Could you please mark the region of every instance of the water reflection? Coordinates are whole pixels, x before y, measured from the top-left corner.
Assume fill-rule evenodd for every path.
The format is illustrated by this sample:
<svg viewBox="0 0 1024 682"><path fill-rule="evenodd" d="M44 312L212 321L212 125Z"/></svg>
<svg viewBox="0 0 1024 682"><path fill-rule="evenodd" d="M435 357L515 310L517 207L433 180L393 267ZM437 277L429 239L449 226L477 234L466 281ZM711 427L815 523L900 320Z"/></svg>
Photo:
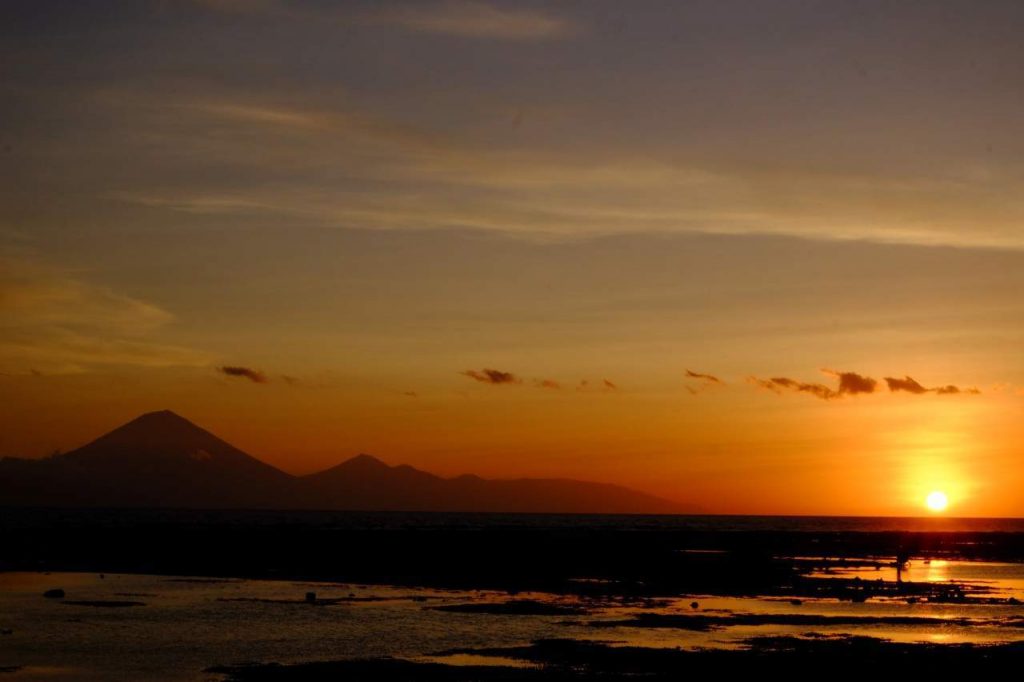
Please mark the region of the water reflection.
<svg viewBox="0 0 1024 682"><path fill-rule="evenodd" d="M863 604L824 598L738 597L692 594L657 599L593 598L539 593L433 589L294 581L214 580L131 575L0 573L0 630L11 633L0 638L0 667L23 666L6 679L154 679L185 680L210 679L202 671L209 666L258 660L286 662L362 657L389 656L471 665L510 664L511 660L468 654L438 656L442 651L523 646L544 638L614 641L619 645L692 648L739 648L750 638L768 635L811 636L853 634L903 642L990 643L1024 640L1024 606L1006 603L910 603L898 598L872 598ZM935 560L911 562L903 580L972 584L1002 596L1024 596L1024 565ZM836 565L816 573L822 577L896 580L893 565ZM437 606L501 604L515 601L521 608L438 611ZM130 608L102 608L94 605L131 599L145 604ZM43 598L43 591L59 587L68 593L65 600ZM315 602L305 600L308 592L316 592Z"/></svg>
<svg viewBox="0 0 1024 682"><path fill-rule="evenodd" d="M927 560L913 560L904 565L901 578L905 582L943 584L966 584L993 597L1008 599L1012 598L1024 601L1024 564L937 559ZM863 580L874 580L895 581L898 577L894 558L887 561L865 562L861 565L846 565L833 559L827 568L813 571L808 575L815 578L859 577Z"/></svg>

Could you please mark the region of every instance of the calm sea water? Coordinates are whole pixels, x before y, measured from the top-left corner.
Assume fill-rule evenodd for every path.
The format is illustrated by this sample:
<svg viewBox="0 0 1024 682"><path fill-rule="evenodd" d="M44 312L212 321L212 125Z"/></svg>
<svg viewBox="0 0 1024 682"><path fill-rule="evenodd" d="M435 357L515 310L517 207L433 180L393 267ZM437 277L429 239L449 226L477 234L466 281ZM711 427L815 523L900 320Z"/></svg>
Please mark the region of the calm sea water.
<svg viewBox="0 0 1024 682"><path fill-rule="evenodd" d="M856 532L910 531L915 532L991 532L1024 533L1024 519L1012 518L885 517L696 515L504 514L321 511L233 510L200 510L4 509L0 515L0 527L16 528L46 526L57 522L66 526L127 525L143 521L149 524L193 522L283 525L292 524L359 529L430 528L501 528L512 527L535 528L600 528L729 531Z"/></svg>

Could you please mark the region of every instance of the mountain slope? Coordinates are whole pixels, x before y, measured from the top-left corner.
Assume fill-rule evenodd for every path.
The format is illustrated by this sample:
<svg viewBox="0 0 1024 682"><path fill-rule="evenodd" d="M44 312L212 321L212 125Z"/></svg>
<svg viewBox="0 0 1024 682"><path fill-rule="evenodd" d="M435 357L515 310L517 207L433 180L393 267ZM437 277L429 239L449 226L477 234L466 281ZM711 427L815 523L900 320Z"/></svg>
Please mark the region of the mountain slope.
<svg viewBox="0 0 1024 682"><path fill-rule="evenodd" d="M447 479L404 465L391 467L368 455L361 455L330 469L299 479L305 493L306 506L322 506L326 508L344 501L346 508L368 510L575 513L679 513L685 511L682 505L615 485L563 479L535 479L489 480L470 475Z"/></svg>
<svg viewBox="0 0 1024 682"><path fill-rule="evenodd" d="M470 475L447 479L405 465L390 466L368 455L360 455L324 471L301 477L293 477L247 454L170 411L147 413L74 451L43 460L0 459L0 506L236 508L271 508L290 509L580 513L676 513L690 511L677 504L619 486L562 479L487 480Z"/></svg>
<svg viewBox="0 0 1024 682"><path fill-rule="evenodd" d="M284 500L282 494L291 480L291 476L254 458L170 411L145 414L74 451L38 462L20 460L13 466L0 466L0 487L5 479L5 469L18 469L26 480L19 490L12 491L11 496L21 504L31 503L60 506L204 507L208 508L276 506Z"/></svg>

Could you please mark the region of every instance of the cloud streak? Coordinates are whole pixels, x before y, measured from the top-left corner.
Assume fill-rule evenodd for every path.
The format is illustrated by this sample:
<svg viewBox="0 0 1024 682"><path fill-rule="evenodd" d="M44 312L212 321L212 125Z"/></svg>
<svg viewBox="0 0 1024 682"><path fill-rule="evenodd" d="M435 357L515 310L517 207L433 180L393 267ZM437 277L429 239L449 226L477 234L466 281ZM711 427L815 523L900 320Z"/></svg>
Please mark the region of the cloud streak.
<svg viewBox="0 0 1024 682"><path fill-rule="evenodd" d="M369 18L373 21L386 24L392 24L413 32L437 34L478 39L495 39L529 41L554 39L571 34L574 28L568 21L539 11L517 7L498 7L488 3L454 0L435 3L411 3L403 6L382 11Z"/></svg>
<svg viewBox="0 0 1024 682"><path fill-rule="evenodd" d="M903 378L893 377L884 377L890 392L904 392L919 395L929 393L933 393L939 395L948 395L965 394L976 395L982 392L976 388L964 388L954 385L948 385L929 388L924 386L916 380L909 376L904 376Z"/></svg>
<svg viewBox="0 0 1024 682"><path fill-rule="evenodd" d="M825 400L829 400L838 397L838 392L822 384L805 382L801 382L787 377L775 377L768 379L762 379L751 376L750 381L756 385L779 394L786 390L801 393L806 393Z"/></svg>
<svg viewBox="0 0 1024 682"><path fill-rule="evenodd" d="M108 366L165 367L199 367L207 365L211 359L206 353L168 343L159 338L165 327L174 321L174 316L160 307L88 281L61 269L46 265L29 255L15 258L0 253L0 371L21 374L34 370L47 374L81 373Z"/></svg>
<svg viewBox="0 0 1024 682"><path fill-rule="evenodd" d="M481 370L464 370L461 374L474 380L483 383L494 385L502 385L519 384L523 381L513 373L490 368L485 368Z"/></svg>
<svg viewBox="0 0 1024 682"><path fill-rule="evenodd" d="M723 384L724 382L719 378L714 375L696 372L689 369L687 369L685 373L687 378L698 379L709 383L718 384Z"/></svg>
<svg viewBox="0 0 1024 682"><path fill-rule="evenodd" d="M837 379L838 385L834 388L818 383L801 381L787 377L775 377L767 379L752 377L748 380L755 385L780 394L785 391L808 394L823 400L832 400L847 396L875 393L878 383L876 379L853 372L822 369L822 373Z"/></svg>
<svg viewBox="0 0 1024 682"><path fill-rule="evenodd" d="M838 380L838 385L834 388L818 383L801 381L787 377L774 377L767 379L751 377L747 380L754 385L779 394L786 392L805 393L824 400L832 400L848 396L855 396L879 392L879 382L873 378L853 372L824 369L821 372ZM930 388L924 386L908 375L902 378L885 377L884 381L890 392L904 392L916 395L932 393L940 395L969 394L980 394L980 390L973 388L966 389L953 385Z"/></svg>
<svg viewBox="0 0 1024 682"><path fill-rule="evenodd" d="M839 380L839 385L836 393L839 395L847 395L870 394L876 391L878 384L877 380L854 372L843 372L832 370L823 370L823 372L835 377Z"/></svg>
<svg viewBox="0 0 1024 682"><path fill-rule="evenodd" d="M221 366L217 368L219 372L229 377L235 377L244 378L258 384L264 384L269 383L269 379L261 372L252 368L241 366Z"/></svg>
<svg viewBox="0 0 1024 682"><path fill-rule="evenodd" d="M690 382L686 387L687 391L692 395L696 395L710 388L724 386L725 382L717 376L705 373L696 372L687 368L685 371L685 378ZM694 381L698 382L696 386L692 385Z"/></svg>

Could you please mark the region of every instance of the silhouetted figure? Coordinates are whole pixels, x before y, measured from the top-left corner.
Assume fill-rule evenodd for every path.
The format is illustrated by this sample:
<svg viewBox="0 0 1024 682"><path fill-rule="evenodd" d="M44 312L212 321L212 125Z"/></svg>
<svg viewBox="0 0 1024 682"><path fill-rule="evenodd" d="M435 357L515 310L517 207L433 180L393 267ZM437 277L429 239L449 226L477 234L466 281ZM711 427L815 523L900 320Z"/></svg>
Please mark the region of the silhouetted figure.
<svg viewBox="0 0 1024 682"><path fill-rule="evenodd" d="M317 600L316 592L307 592L305 595L305 602L311 604L315 604Z"/></svg>
<svg viewBox="0 0 1024 682"><path fill-rule="evenodd" d="M898 585L902 585L902 572L903 570L909 562L910 558L910 554L906 549L900 548L897 552L896 558L897 580Z"/></svg>

